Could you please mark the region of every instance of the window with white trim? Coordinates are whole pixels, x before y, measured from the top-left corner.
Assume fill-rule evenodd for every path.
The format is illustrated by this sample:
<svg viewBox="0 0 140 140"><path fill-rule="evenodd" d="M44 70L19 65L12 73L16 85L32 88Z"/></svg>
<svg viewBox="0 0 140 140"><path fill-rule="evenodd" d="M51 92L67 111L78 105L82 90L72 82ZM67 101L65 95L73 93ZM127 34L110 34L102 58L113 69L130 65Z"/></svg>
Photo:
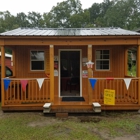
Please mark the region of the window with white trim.
<svg viewBox="0 0 140 140"><path fill-rule="evenodd" d="M44 66L45 63L43 62L45 61L44 57L45 59L44 55L44 51L39 51L33 50L35 51L30 51L30 70L33 71L44 71L45 67Z"/></svg>
<svg viewBox="0 0 140 140"><path fill-rule="evenodd" d="M95 53L95 57L96 55L95 59L97 60L95 60L96 64L95 63L96 70L110 70L110 50L96 50Z"/></svg>

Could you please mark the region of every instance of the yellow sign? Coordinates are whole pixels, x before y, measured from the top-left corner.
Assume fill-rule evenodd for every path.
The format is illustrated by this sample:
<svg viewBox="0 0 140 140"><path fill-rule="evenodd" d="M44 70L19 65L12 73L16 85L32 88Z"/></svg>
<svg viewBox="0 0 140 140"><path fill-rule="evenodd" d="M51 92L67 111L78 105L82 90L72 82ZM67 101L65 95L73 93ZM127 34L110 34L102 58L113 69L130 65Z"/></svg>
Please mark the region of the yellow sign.
<svg viewBox="0 0 140 140"><path fill-rule="evenodd" d="M109 105L115 105L115 90L105 89L104 90L104 104Z"/></svg>

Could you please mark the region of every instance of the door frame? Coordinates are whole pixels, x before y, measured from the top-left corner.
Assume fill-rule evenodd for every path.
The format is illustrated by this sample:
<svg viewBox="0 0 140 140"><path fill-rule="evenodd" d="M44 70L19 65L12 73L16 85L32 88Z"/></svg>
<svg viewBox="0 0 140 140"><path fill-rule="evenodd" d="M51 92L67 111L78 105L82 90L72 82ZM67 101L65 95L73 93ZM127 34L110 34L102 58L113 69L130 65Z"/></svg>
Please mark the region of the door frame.
<svg viewBox="0 0 140 140"><path fill-rule="evenodd" d="M60 86L61 82L60 80L61 80L60 74L61 76L61 70L60 72L61 69L60 62L61 64L60 60L61 62L60 56L60 52L63 51L79 51L80 53L80 98L82 95L82 49L60 49L58 50L59 52L58 58L59 62L59 67L58 71L59 71L58 77L58 81L59 85L58 83L59 88L58 86L59 93L59 97L64 97L62 96L61 95L61 84Z"/></svg>

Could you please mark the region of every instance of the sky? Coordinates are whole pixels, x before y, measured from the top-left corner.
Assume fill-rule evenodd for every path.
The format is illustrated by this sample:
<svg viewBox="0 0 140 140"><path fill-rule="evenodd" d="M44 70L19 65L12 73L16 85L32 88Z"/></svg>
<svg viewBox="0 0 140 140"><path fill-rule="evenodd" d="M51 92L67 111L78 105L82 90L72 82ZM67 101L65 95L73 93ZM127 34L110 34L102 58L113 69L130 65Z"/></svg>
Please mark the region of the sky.
<svg viewBox="0 0 140 140"><path fill-rule="evenodd" d="M0 12L3 12L8 10L12 15L16 15L17 13L24 12L26 14L28 14L28 12L33 12L31 11L37 12L41 14L46 13L44 12L49 12L52 8L52 7L57 5L58 2L67 1L65 0L0 0ZM101 3L104 1L102 0L80 0L82 5L82 8L85 9L91 7L92 4L95 3Z"/></svg>

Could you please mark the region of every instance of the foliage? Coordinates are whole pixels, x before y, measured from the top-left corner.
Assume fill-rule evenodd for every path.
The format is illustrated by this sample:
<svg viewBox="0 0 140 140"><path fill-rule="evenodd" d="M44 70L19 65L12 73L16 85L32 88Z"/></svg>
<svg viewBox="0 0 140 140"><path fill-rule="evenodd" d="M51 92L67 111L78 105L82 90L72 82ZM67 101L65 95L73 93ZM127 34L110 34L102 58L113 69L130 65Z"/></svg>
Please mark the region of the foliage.
<svg viewBox="0 0 140 140"><path fill-rule="evenodd" d="M132 65L130 69L128 71L128 76L134 76L135 78L136 74L136 65Z"/></svg>
<svg viewBox="0 0 140 140"><path fill-rule="evenodd" d="M11 30L18 27L18 26L19 25L15 24L15 21L16 17L15 17L12 15L11 15L9 11L4 11L6 12L0 12L0 32L2 32L6 31Z"/></svg>
<svg viewBox="0 0 140 140"><path fill-rule="evenodd" d="M137 68L136 68L136 60L133 60L133 58L132 57L133 55L136 55L136 51L133 50L134 51L130 50L128 51L128 60L127 61L128 62L128 76L134 76L135 77L137 75L136 73L137 73ZM134 54L132 55L132 54Z"/></svg>
<svg viewBox="0 0 140 140"><path fill-rule="evenodd" d="M22 12L17 14L16 16L11 14L9 11L0 12L0 33L3 32L21 27L38 28L81 28L88 27L86 28L95 27L119 27L131 30L135 30L139 28L140 28L140 0L104 0L104 2L100 3L93 3L90 8L86 9L82 9L82 5L80 1L81 0L67 0L56 4L58 5L52 7L52 8L49 13L44 12L42 16L40 13L38 13L33 11L28 12L27 16L26 14Z"/></svg>
<svg viewBox="0 0 140 140"><path fill-rule="evenodd" d="M66 28L72 27L70 23L70 18L74 18L72 17L74 16L77 22L80 17L79 13L82 12L81 4L79 0L66 0L68 1L64 1L60 3L59 4L58 2L56 7L53 7L51 11L45 15L43 16L45 16L45 20L48 21L45 23L48 23L49 20L49 24L47 25L46 26L58 28L58 27L61 28L61 27ZM78 16L78 20L77 18Z"/></svg>
<svg viewBox="0 0 140 140"><path fill-rule="evenodd" d="M44 23L43 18L42 20L42 15L39 13L33 12L29 12L28 14L28 18L29 26L32 27L40 27L38 28L43 27Z"/></svg>
<svg viewBox="0 0 140 140"><path fill-rule="evenodd" d="M23 12L19 13L15 16L11 15L9 11L0 12L0 32L2 32L6 31L20 27L29 27L50 28L71 28L92 27L119 27L132 30L135 30L140 27L140 1L138 0L104 0L104 2L100 3L93 3L90 8L86 9L82 9L82 5L80 1L81 0L67 0L56 4L58 5L52 7L52 8L49 13L44 12L42 16L41 14L33 11L32 12L30 11L27 15Z"/></svg>

